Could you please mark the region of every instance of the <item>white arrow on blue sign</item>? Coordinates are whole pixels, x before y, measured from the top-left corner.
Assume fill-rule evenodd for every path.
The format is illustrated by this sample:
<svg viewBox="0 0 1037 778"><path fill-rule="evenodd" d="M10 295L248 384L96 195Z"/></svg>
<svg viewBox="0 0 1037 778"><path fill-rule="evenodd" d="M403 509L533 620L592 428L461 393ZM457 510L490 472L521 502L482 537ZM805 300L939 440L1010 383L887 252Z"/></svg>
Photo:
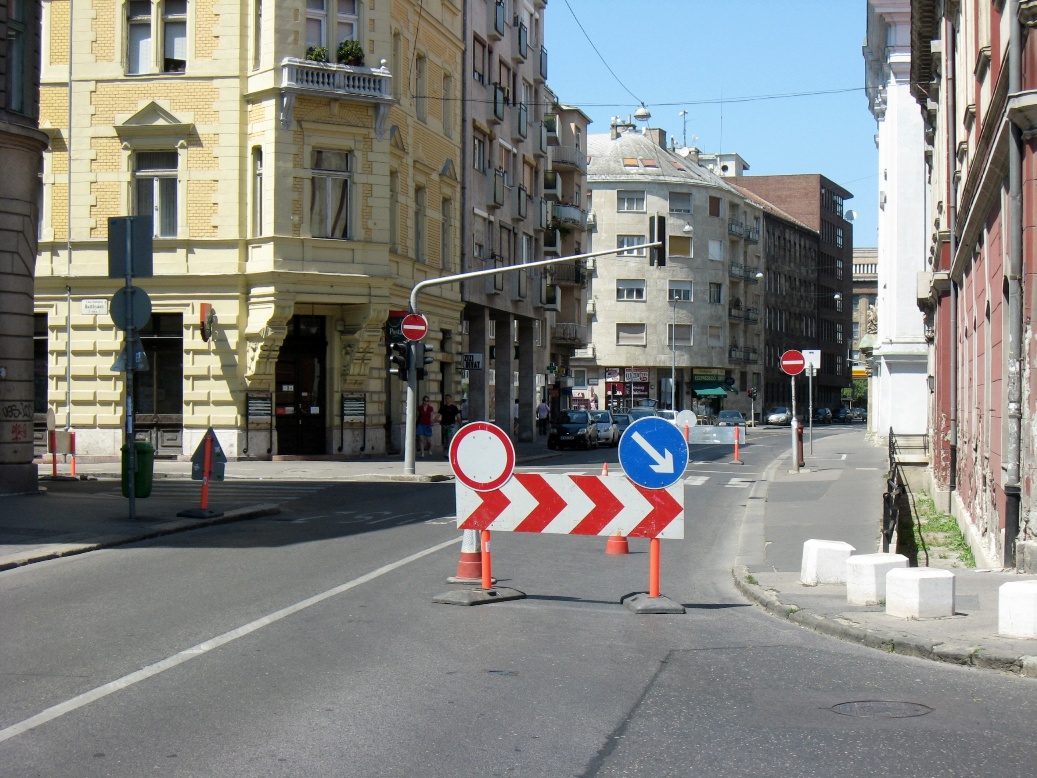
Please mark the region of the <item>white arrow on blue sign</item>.
<svg viewBox="0 0 1037 778"><path fill-rule="evenodd" d="M660 417L648 416L633 422L625 431L620 441L618 454L620 463L627 477L635 483L649 489L665 489L680 480L689 463L689 448L680 429L671 422Z"/></svg>

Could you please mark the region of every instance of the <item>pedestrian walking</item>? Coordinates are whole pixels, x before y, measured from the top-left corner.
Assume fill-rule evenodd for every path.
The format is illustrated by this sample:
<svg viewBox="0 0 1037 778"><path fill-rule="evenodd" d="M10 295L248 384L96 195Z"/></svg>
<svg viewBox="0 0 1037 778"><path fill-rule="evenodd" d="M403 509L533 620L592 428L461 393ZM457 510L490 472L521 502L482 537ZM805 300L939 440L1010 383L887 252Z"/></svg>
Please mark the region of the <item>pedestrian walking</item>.
<svg viewBox="0 0 1037 778"><path fill-rule="evenodd" d="M542 436L547 434L548 419L550 413L550 409L546 401L542 400L536 409L536 415L538 434Z"/></svg>
<svg viewBox="0 0 1037 778"><path fill-rule="evenodd" d="M431 450L433 430L432 427L435 410L434 406L430 402L428 396L424 396L417 412L417 429L416 431L419 455L423 458L427 455L431 455Z"/></svg>
<svg viewBox="0 0 1037 778"><path fill-rule="evenodd" d="M452 438L456 431L461 412L457 405L453 403L451 395L445 395L438 412L442 427L443 445L446 456L449 457L449 445Z"/></svg>

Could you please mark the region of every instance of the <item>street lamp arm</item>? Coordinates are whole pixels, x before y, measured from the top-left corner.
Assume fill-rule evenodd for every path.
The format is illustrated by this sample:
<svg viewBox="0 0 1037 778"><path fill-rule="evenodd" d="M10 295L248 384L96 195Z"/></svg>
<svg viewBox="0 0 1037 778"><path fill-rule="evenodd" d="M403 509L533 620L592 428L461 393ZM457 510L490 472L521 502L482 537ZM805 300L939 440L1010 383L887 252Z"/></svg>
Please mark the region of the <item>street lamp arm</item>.
<svg viewBox="0 0 1037 778"><path fill-rule="evenodd" d="M629 247L607 249L581 254L541 260L525 263L472 271L434 278L425 279L415 284L410 295L410 312L415 314L418 295L423 288L451 283L469 278L473 278L514 271L550 265L569 261L592 258L630 251L636 247L637 250L662 246L661 241Z"/></svg>

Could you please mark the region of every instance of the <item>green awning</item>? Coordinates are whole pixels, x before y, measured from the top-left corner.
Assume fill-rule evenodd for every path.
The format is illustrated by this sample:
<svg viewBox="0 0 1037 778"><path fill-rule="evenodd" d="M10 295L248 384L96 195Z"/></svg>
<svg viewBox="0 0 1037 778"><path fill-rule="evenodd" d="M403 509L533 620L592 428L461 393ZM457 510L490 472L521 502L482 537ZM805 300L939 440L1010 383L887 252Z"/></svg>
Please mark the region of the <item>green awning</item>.
<svg viewBox="0 0 1037 778"><path fill-rule="evenodd" d="M726 385L720 382L700 381L696 381L691 383L691 388L697 396L704 397L709 397L714 396L723 397L734 390L729 389Z"/></svg>

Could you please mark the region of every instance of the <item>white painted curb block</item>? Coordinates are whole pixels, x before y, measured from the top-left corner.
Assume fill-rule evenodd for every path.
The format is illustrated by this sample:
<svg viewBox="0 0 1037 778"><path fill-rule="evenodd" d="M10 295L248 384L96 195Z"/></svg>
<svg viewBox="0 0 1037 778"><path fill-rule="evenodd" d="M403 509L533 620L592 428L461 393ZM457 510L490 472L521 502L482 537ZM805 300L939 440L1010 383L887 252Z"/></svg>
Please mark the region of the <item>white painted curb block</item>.
<svg viewBox="0 0 1037 778"><path fill-rule="evenodd" d="M1004 637L1027 638L1037 638L1037 579L1005 583L999 587L999 610L998 633Z"/></svg>
<svg viewBox="0 0 1037 778"><path fill-rule="evenodd" d="M954 575L948 570L921 568L898 568L888 572L886 578L886 613L891 616L907 619L934 618L951 617L954 613L955 585Z"/></svg>
<svg viewBox="0 0 1037 778"><path fill-rule="evenodd" d="M908 558L902 555L889 553L876 553L850 556L846 563L847 601L853 605L878 605L886 598L886 575L890 570L908 567Z"/></svg>
<svg viewBox="0 0 1037 778"><path fill-rule="evenodd" d="M800 579L801 583L812 586L831 583L838 584L846 582L846 562L855 548L849 544L841 541L832 541L811 539L804 542Z"/></svg>

